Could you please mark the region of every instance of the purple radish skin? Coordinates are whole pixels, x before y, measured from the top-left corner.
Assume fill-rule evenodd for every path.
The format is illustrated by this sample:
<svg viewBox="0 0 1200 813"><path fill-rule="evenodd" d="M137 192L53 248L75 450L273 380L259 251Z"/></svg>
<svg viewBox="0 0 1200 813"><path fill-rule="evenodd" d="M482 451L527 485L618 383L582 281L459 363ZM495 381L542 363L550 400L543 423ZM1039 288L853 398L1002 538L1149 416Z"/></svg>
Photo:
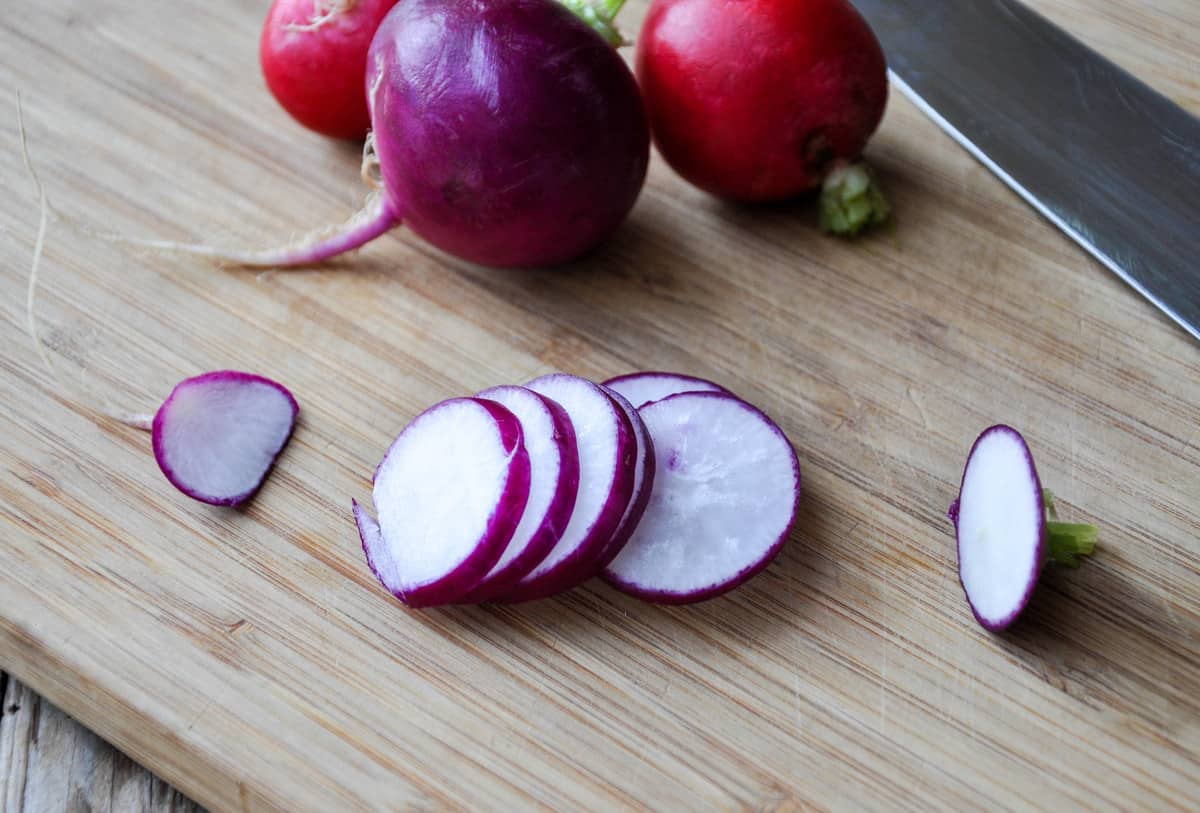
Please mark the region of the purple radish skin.
<svg viewBox="0 0 1200 813"><path fill-rule="evenodd" d="M646 371L632 373L612 378L604 382L604 386L621 395L639 409L649 403L683 392L717 392L731 394L727 389L708 380L692 376L666 372Z"/></svg>
<svg viewBox="0 0 1200 813"><path fill-rule="evenodd" d="M639 410L655 446L656 474L647 510L629 541L604 572L604 579L621 591L656 603L685 604L713 598L737 587L765 568L786 542L797 513L801 487L800 468L795 452L781 429L761 411L729 394L717 392L683 392L648 404Z"/></svg>
<svg viewBox="0 0 1200 813"><path fill-rule="evenodd" d="M596 384L576 376L556 373L528 382L527 387L558 403L567 413L575 430L580 466L578 496L567 527L548 555L508 593L498 599L507 602L526 601L545 597L572 588L593 575L630 502L636 463L636 442L631 422L614 400Z"/></svg>
<svg viewBox="0 0 1200 813"><path fill-rule="evenodd" d="M212 505L235 506L247 501L260 487L293 432L299 406L290 392L275 381L248 373L227 370L204 374L179 383L154 415L150 426L154 455L163 474L179 491L192 498Z"/></svg>
<svg viewBox="0 0 1200 813"><path fill-rule="evenodd" d="M528 502L520 521L500 559L491 570L462 601L481 602L507 592L545 558L566 529L576 500L579 483L579 458L574 429L567 414L558 404L531 390L515 386L499 386L478 393L476 397L497 402L511 411L521 423L524 444L530 459L531 472Z"/></svg>
<svg viewBox="0 0 1200 813"><path fill-rule="evenodd" d="M475 589L501 557L520 520L530 493L530 460L523 443L521 424L513 413L494 401L459 397L439 403L417 416L394 441L376 472L373 494L378 520L372 520L356 503L354 512L369 567L387 590L410 607L434 606L458 601Z"/></svg>
<svg viewBox="0 0 1200 813"><path fill-rule="evenodd" d="M596 570L597 575L619 554L637 527L649 502L652 490L656 466L654 450L648 431L638 411L625 397L608 387L603 387L622 409L631 422L637 447L637 459L631 500L611 540L600 557Z"/></svg>
<svg viewBox="0 0 1200 813"><path fill-rule="evenodd" d="M973 445L964 468L958 498L951 504L948 515L955 528L960 582L974 617L986 629L996 632L1006 629L1018 618L1030 601L1045 563L1050 562L1076 568L1080 557L1092 554L1098 533L1094 525L1058 522L1052 494L1043 488L1027 443L1020 433L1008 425L995 425L983 431Z"/></svg>

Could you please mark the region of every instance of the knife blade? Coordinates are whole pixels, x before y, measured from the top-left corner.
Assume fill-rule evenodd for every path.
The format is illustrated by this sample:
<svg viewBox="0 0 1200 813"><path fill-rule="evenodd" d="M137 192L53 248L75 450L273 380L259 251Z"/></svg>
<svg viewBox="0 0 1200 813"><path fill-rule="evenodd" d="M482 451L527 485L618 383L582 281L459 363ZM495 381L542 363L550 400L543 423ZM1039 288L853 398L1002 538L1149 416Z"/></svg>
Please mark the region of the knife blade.
<svg viewBox="0 0 1200 813"><path fill-rule="evenodd" d="M1200 340L1200 121L1017 0L852 0L877 33L886 54L893 84L956 140L1052 222L1193 335Z"/></svg>

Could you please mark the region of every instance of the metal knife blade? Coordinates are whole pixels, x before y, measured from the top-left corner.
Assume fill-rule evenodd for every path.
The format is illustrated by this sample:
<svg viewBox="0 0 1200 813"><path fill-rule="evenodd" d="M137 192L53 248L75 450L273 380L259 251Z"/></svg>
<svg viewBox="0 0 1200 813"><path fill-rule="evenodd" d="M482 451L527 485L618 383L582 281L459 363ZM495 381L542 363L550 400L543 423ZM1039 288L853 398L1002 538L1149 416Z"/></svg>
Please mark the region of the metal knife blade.
<svg viewBox="0 0 1200 813"><path fill-rule="evenodd" d="M1200 340L1200 121L1016 0L851 0L875 30L885 50L894 84L946 131L1045 216Z"/></svg>

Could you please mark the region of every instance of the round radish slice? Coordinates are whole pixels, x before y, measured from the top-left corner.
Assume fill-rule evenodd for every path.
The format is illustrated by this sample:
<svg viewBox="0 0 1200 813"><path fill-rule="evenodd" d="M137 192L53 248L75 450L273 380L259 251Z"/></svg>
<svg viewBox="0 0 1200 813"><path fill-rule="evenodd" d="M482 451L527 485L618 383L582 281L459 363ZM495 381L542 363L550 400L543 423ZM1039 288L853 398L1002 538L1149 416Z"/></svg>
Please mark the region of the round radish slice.
<svg viewBox="0 0 1200 813"><path fill-rule="evenodd" d="M628 374L610 379L603 383L606 387L622 395L638 408L650 403L679 393L708 391L730 394L728 390L708 380L685 375L662 372L649 371Z"/></svg>
<svg viewBox="0 0 1200 813"><path fill-rule="evenodd" d="M376 472L373 495L379 521L374 521L355 502L354 511L368 565L385 588L410 607L429 606L457 601L474 589L500 558L524 512L530 489L530 460L522 441L521 425L513 413L495 401L458 397L441 403L420 414L397 436Z"/></svg>
<svg viewBox="0 0 1200 813"><path fill-rule="evenodd" d="M171 483L189 497L214 505L237 505L248 499L258 490L292 433L299 408L295 399L285 387L269 379L239 371L217 371L187 379L177 385L156 413L151 424L153 450L161 470Z"/></svg>
<svg viewBox="0 0 1200 813"><path fill-rule="evenodd" d="M558 403L566 412L575 430L580 470L577 499L566 529L546 557L503 598L507 601L521 601L544 597L570 588L593 575L605 547L611 539L629 503L632 492L636 459L635 439L629 419L610 396L596 384L573 375L553 374L532 381L525 386Z"/></svg>
<svg viewBox="0 0 1200 813"><path fill-rule="evenodd" d="M601 555L596 571L599 572L611 562L628 541L644 513L650 499L655 473L656 462L653 445L643 420L637 410L625 397L608 387L604 387L629 418L633 429L636 445L636 458L633 488L631 499L613 536Z"/></svg>
<svg viewBox="0 0 1200 813"><path fill-rule="evenodd" d="M1052 496L1043 489L1028 446L1020 432L1004 424L986 428L973 445L964 470L959 496L948 512L956 528L960 580L973 613L983 627L997 632L1012 624L1030 601L1045 561L1050 560L1069 566L1078 565L1078 556L1092 554L1097 534L1095 526L1055 521Z"/></svg>
<svg viewBox="0 0 1200 813"><path fill-rule="evenodd" d="M498 562L464 600L477 602L487 600L508 590L545 558L567 527L576 499L579 482L579 461L574 428L561 406L529 389L516 386L500 386L480 392L476 397L497 402L509 409L520 421L525 447L529 455L531 471L528 501L519 524Z"/></svg>
<svg viewBox="0 0 1200 813"><path fill-rule="evenodd" d="M800 491L800 469L794 450L780 428L757 409L728 394L711 392L682 393L648 404L639 410L653 441L657 464L649 505L628 543L605 571L605 578L620 590L653 602L681 604L712 598L734 588L763 569L783 546L796 515Z"/></svg>

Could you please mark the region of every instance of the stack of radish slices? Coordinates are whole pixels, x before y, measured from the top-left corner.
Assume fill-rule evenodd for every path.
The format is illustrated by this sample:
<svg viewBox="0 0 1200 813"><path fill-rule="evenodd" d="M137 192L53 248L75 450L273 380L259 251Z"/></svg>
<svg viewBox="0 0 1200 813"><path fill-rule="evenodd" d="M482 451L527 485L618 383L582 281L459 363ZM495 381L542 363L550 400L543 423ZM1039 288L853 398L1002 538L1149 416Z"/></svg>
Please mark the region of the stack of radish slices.
<svg viewBox="0 0 1200 813"><path fill-rule="evenodd" d="M619 590L659 603L688 603L713 597L736 587L766 566L782 546L796 517L801 475L795 452L782 431L762 412L710 381L666 373L635 373L600 384L558 372L519 386L498 386L471 397L446 400L421 413L399 434L375 472L373 494L378 520L355 501L353 508L368 565L386 589L410 607L423 607L454 603L519 602L555 595L599 574Z"/></svg>

